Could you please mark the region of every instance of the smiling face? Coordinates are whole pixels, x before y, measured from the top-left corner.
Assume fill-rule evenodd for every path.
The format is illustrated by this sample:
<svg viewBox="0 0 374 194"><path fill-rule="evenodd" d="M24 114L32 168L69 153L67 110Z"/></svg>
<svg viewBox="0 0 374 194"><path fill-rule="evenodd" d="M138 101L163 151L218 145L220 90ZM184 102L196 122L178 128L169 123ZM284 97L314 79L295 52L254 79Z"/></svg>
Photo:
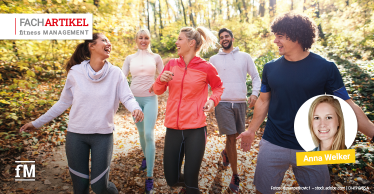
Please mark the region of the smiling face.
<svg viewBox="0 0 374 194"><path fill-rule="evenodd" d="M140 33L137 38L136 41L138 48L142 50L146 50L148 47L150 43L150 37L145 33Z"/></svg>
<svg viewBox="0 0 374 194"><path fill-rule="evenodd" d="M234 41L234 37L233 39L228 32L223 32L219 35L220 45L224 48L222 49L229 50L232 46L232 42Z"/></svg>
<svg viewBox="0 0 374 194"><path fill-rule="evenodd" d="M176 42L177 50L177 54L181 56L183 56L189 52L190 50L191 48L192 50L191 42L192 40L189 40L186 36L184 32L180 32L178 39Z"/></svg>
<svg viewBox="0 0 374 194"><path fill-rule="evenodd" d="M101 58L105 59L109 58L112 47L112 46L108 38L101 34L100 34L96 40L96 44L90 43L89 49L90 47L91 57L94 56L92 55L98 56Z"/></svg>
<svg viewBox="0 0 374 194"><path fill-rule="evenodd" d="M337 133L339 125L339 121L337 113L335 111L334 107L328 103L324 102L319 104L318 104L315 109L313 116L313 120L312 124L314 133L320 141L329 141L333 142L336 133Z"/></svg>
<svg viewBox="0 0 374 194"><path fill-rule="evenodd" d="M293 52L298 51L301 49L302 49L300 44L296 41L294 42L287 38L285 34L280 33L276 33L274 34L275 36L274 43L278 46L279 54L282 55L291 55Z"/></svg>

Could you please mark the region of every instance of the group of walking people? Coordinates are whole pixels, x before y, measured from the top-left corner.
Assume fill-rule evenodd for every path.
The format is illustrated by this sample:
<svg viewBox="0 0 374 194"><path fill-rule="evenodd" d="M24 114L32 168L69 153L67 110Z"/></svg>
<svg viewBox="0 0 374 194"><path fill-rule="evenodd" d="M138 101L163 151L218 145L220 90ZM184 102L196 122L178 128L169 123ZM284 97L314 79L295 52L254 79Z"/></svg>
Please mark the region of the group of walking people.
<svg viewBox="0 0 374 194"><path fill-rule="evenodd" d="M114 117L120 102L131 112L137 127L144 158L140 166L140 170L146 171L145 194L155 193L153 173L155 157L155 146L154 131L158 109L157 96L169 91L164 123L166 130L163 164L166 181L170 187L182 187L180 193L200 193L198 184L199 172L205 149L207 138L207 126L205 113L214 110L220 133L226 135L226 148L221 152L223 166L231 165L233 173L229 187L232 192L239 193L240 183L237 167L237 157L236 140L241 139L241 148L245 151L249 151L257 130L268 114L268 120L260 146L254 180L257 193L274 193L273 187L279 187L286 171L291 164L299 186L331 186L327 165L311 166L296 166L296 152L304 151L296 140L293 125L296 112L305 101L314 96L324 94L331 94L342 98L348 102L354 110L358 119L359 130L370 137L374 137L374 126L362 111L349 97L339 72L335 64L309 51L317 36L317 28L309 17L293 13L288 13L276 18L271 25L271 30L275 36L274 43L278 46L281 57L266 64L263 69L262 80L250 55L233 46L234 34L227 28L220 29L218 35L221 48L218 54L210 58L209 62L199 57L199 53L215 47L217 39L213 33L204 27L185 27L181 29L176 44L179 58L172 59L164 66L160 56L152 52L150 42L151 36L148 30L140 30L135 37L138 50L135 54L127 56L122 68L114 66L108 61L112 47L110 41L101 33L93 34L93 39L79 44L66 66L67 78L59 100L52 108L39 118L21 127L20 131L32 131L49 122L71 106L66 143L66 150L70 174L72 178L74 193L89 193L89 184L96 193L118 193L116 186L108 180L113 148ZM247 131L245 127L247 106L254 107L254 114ZM247 98L247 73L252 77L252 94ZM91 152L91 181L89 181L89 156ZM127 77L131 73L131 86L128 85ZM185 161L183 175L181 169L183 158ZM208 97L208 88L212 89L212 95ZM315 193L314 189L304 193ZM156 70L159 74L155 80Z"/></svg>

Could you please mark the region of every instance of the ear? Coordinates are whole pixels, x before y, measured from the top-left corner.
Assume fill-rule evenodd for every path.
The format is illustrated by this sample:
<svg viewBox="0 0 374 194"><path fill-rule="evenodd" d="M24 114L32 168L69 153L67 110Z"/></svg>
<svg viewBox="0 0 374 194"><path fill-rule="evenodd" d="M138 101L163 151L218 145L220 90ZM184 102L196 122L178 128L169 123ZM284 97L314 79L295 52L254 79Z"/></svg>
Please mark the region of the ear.
<svg viewBox="0 0 374 194"><path fill-rule="evenodd" d="M190 47L194 47L196 43L196 40L193 39L189 41L189 45Z"/></svg>
<svg viewBox="0 0 374 194"><path fill-rule="evenodd" d="M92 43L89 43L88 46L89 51L93 50L94 49L94 45L96 44Z"/></svg>

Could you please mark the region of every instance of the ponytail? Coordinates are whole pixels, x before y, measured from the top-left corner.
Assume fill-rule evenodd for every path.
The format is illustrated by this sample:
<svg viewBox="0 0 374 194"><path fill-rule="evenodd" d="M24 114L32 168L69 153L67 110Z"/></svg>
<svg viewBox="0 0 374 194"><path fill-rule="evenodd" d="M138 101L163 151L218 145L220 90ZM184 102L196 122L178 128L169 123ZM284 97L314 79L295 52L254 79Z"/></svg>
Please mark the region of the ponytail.
<svg viewBox="0 0 374 194"><path fill-rule="evenodd" d="M65 69L68 73L72 66L79 64L85 60L86 60L90 59L91 55L88 47L90 42L91 43L96 44L96 39L98 39L99 35L103 35L100 33L94 33L93 36L92 40L86 40L82 43L78 44L73 54L67 63Z"/></svg>
<svg viewBox="0 0 374 194"><path fill-rule="evenodd" d="M180 32L184 32L186 36L189 40L194 40L196 41L195 48L196 52L200 52L201 49L203 53L207 52L210 47L212 48L216 48L215 45L217 42L217 37L208 29L204 27L197 27L196 30L194 28L190 27L185 27L181 29Z"/></svg>

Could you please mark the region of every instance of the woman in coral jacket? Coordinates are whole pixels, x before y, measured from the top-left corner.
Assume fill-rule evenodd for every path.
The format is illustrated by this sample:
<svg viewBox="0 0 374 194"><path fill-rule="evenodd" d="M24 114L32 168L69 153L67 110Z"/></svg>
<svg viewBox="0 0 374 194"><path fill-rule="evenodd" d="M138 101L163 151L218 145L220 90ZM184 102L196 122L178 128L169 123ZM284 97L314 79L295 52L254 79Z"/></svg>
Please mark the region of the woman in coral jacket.
<svg viewBox="0 0 374 194"><path fill-rule="evenodd" d="M199 171L204 154L206 141L206 117L204 112L212 111L214 107L219 103L223 91L222 82L214 66L197 55L201 49L204 53L210 47L214 47L216 42L216 38L208 29L201 27L195 29L191 27L186 27L181 29L176 44L180 58L171 59L157 79L153 86L154 93L160 95L166 91L169 86L169 94L165 116L165 126L167 127L164 150L164 171L167 182L169 186L183 186L181 193L185 192L189 193L200 193L198 186ZM181 163L185 155L184 172L184 179L181 173ZM208 100L208 83L211 87L213 93Z"/></svg>

